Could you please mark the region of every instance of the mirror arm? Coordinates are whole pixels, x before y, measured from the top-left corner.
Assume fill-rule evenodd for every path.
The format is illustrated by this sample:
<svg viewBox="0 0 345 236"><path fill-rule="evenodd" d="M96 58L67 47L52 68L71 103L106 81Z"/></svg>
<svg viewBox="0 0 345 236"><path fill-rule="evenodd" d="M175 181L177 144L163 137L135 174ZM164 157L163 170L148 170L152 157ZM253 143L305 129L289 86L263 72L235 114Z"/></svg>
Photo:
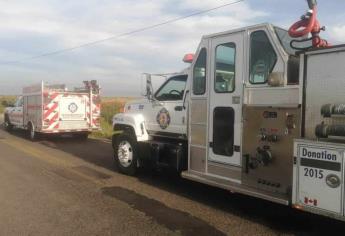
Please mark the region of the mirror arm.
<svg viewBox="0 0 345 236"><path fill-rule="evenodd" d="M153 102L157 100L155 99L153 94L152 94L148 97L149 101Z"/></svg>
<svg viewBox="0 0 345 236"><path fill-rule="evenodd" d="M185 93L185 95L183 101L183 107L184 111L186 108L185 104L187 96L188 95L190 91L188 89Z"/></svg>

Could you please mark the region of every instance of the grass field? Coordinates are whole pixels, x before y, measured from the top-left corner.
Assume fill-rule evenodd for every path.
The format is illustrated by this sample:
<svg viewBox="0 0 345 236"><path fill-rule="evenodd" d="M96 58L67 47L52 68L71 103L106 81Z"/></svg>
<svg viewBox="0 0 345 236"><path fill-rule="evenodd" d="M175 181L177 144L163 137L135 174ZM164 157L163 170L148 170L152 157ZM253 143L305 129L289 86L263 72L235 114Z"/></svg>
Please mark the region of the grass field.
<svg viewBox="0 0 345 236"><path fill-rule="evenodd" d="M92 137L111 138L113 133L112 124L112 117L117 113L121 112L126 102L134 98L118 97L119 98L108 97L104 97L102 98L101 109L101 123L102 131L98 132L95 132L91 135ZM17 97L13 96L1 96L0 94L0 114L3 113L4 109L9 103L13 103Z"/></svg>
<svg viewBox="0 0 345 236"><path fill-rule="evenodd" d="M120 112L123 108L126 102L134 98L124 98L120 97L118 98L104 97L102 98L101 109L101 123L102 131L98 132L94 132L91 136L94 137L111 138L113 134L112 121L112 117L116 114Z"/></svg>

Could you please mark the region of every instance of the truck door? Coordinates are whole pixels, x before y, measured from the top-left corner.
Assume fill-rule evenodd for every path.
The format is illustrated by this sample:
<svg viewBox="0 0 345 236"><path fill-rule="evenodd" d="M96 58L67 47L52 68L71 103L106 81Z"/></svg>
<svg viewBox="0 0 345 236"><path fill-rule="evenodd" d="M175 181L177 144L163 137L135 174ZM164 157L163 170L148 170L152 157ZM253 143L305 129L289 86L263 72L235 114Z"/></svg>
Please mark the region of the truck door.
<svg viewBox="0 0 345 236"><path fill-rule="evenodd" d="M241 157L240 153L241 137L242 101L243 85L243 64L244 60L243 43L243 32L240 32L221 37L212 38L210 44L210 65L211 67L209 85L209 123L208 128L209 132L208 139L209 143L208 156L208 161L237 166L241 166Z"/></svg>
<svg viewBox="0 0 345 236"><path fill-rule="evenodd" d="M208 113L207 86L208 88L207 82L209 78L208 74L209 70L209 63L207 62L208 56L208 39L203 39L196 54L196 58L193 63L191 73L190 84L191 92L190 92L189 109L189 170L196 172L202 173L206 172L207 144L207 127Z"/></svg>
<svg viewBox="0 0 345 236"><path fill-rule="evenodd" d="M18 97L18 99L16 101L14 106L9 113L10 122L14 125L18 126L22 126L23 124L23 97Z"/></svg>
<svg viewBox="0 0 345 236"><path fill-rule="evenodd" d="M146 124L149 132L153 135L160 135L164 136L168 135L176 137L185 136L186 134L186 105L184 101L184 97L186 92L187 75L178 75L170 78L161 86L155 94L154 102L153 100L152 105L152 109L146 109L147 122Z"/></svg>

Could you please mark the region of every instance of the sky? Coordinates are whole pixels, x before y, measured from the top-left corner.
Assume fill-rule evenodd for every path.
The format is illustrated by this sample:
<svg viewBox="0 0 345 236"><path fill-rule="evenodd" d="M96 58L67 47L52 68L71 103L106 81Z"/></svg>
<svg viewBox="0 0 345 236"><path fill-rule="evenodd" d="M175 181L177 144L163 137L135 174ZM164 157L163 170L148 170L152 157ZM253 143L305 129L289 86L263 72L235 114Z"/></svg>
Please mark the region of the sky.
<svg viewBox="0 0 345 236"><path fill-rule="evenodd" d="M287 28L298 19L308 8L305 0L249 0L201 15L128 36L117 38L98 44L61 54L38 58L33 60L23 60L37 55L71 47L120 34L214 7L231 2L236 0L88 0L72 0L68 1L54 0L0 0L0 94L20 94L23 86L38 83L42 80L51 84L58 83L64 83L71 87L80 85L82 81L95 79L100 83L104 96L139 96L141 88L141 76L142 72L155 73L166 73L182 71L187 65L181 61L185 53L195 53L202 36L250 25L267 22ZM319 20L328 30L322 36L333 44L345 43L345 0L318 0L319 8ZM20 60L19 63L8 64L8 62Z"/></svg>

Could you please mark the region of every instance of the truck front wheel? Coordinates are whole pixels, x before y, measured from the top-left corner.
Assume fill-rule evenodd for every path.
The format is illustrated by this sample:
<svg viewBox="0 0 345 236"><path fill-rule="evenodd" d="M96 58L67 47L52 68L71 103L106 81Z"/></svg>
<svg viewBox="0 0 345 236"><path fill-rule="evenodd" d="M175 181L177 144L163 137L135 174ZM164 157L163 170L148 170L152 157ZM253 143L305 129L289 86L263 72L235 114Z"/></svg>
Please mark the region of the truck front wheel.
<svg viewBox="0 0 345 236"><path fill-rule="evenodd" d="M11 132L13 130L13 126L10 121L8 116L6 115L5 114L4 121L4 127L6 131Z"/></svg>
<svg viewBox="0 0 345 236"><path fill-rule="evenodd" d="M136 172L138 167L138 150L137 143L135 139L135 138L128 134L123 133L117 136L114 141L115 141L113 145L114 151L114 163L115 165L121 173L128 175L135 175Z"/></svg>

